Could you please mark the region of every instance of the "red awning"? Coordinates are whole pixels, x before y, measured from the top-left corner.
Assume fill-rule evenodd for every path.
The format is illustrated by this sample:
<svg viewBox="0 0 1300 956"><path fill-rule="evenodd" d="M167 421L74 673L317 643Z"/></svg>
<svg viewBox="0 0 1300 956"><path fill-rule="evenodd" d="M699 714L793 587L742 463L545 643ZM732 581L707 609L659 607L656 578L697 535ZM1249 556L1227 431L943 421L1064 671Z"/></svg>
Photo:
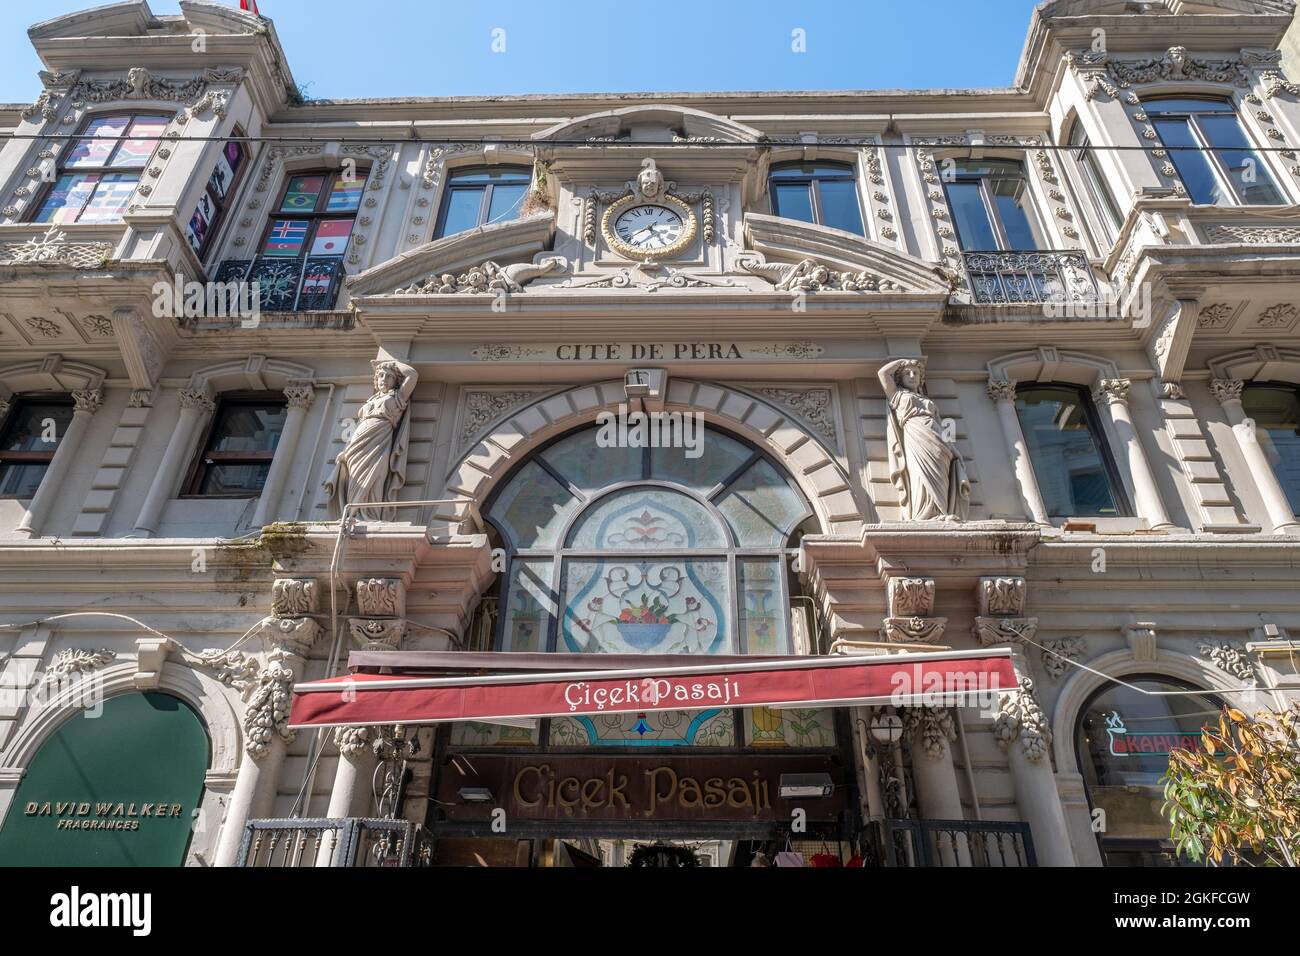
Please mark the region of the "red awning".
<svg viewBox="0 0 1300 956"><path fill-rule="evenodd" d="M361 726L377 724L423 724L462 720L511 720L583 714L709 709L723 707L855 706L872 704L990 705L991 695L1016 691L1017 683L1008 648L973 651L907 654L873 657L849 656L794 657L780 660L710 662L681 666L442 677L415 677L398 674L356 674L296 684L289 722L290 727Z"/></svg>

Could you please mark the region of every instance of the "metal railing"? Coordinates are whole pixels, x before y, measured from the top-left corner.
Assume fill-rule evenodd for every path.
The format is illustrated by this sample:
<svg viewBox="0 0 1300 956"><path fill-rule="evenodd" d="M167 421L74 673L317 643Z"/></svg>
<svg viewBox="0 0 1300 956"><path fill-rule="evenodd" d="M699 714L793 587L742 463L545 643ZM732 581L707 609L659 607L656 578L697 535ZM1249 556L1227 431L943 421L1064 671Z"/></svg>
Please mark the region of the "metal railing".
<svg viewBox="0 0 1300 956"><path fill-rule="evenodd" d="M288 312L329 310L335 307L344 274L342 256L308 256L302 257L261 257L253 259L230 259L221 262L213 277L215 283L247 283L260 289L259 309L264 312Z"/></svg>
<svg viewBox="0 0 1300 956"><path fill-rule="evenodd" d="M239 867L286 868L326 866L333 867L416 867L429 865L433 839L427 830L410 821L360 818L282 818L254 820L246 824L237 862Z"/></svg>
<svg viewBox="0 0 1300 956"><path fill-rule="evenodd" d="M913 820L887 819L869 824L865 843L874 850L870 855L879 865L906 867L1032 867L1037 865L1029 825L1022 822L967 821L961 820Z"/></svg>
<svg viewBox="0 0 1300 956"><path fill-rule="evenodd" d="M1038 304L1052 302L1095 302L1099 296L1098 286L1086 256L1077 250L1059 251L980 251L963 253L965 267L970 283L973 301L979 304Z"/></svg>

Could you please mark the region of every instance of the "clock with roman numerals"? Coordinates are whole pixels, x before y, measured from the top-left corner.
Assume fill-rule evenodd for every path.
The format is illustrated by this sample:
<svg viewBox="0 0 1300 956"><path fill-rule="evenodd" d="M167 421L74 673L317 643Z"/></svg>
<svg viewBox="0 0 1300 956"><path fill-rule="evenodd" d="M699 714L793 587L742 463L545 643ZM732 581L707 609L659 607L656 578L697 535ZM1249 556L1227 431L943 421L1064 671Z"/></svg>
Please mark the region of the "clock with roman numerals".
<svg viewBox="0 0 1300 956"><path fill-rule="evenodd" d="M645 260L665 258L679 254L691 244L696 232L696 217L689 205L673 196L664 193L652 200L639 199L634 195L625 196L607 207L602 222L602 230L609 246L623 256Z"/></svg>

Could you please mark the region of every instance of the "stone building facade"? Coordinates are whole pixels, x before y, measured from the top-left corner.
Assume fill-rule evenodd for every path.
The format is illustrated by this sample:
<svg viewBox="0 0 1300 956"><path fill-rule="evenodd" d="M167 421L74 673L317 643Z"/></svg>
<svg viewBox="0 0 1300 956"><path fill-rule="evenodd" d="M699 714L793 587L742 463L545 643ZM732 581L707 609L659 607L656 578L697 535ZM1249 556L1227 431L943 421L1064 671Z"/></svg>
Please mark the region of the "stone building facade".
<svg viewBox="0 0 1300 956"><path fill-rule="evenodd" d="M990 842L1053 866L1168 861L1151 797L1164 755L1220 703L1280 707L1296 697L1300 582L1300 254L1300 86L1281 61L1290 0L1048 0L1034 12L1013 88L903 92L639 94L303 101L270 20L199 0L166 17L133 0L34 25L44 91L0 113L0 551L0 853L235 865L252 820L398 816L430 829L430 859L532 860L548 840L712 839L754 855L791 837L789 806L710 814L705 796L635 818L616 807L532 818L527 776L540 754L578 779L657 759L679 780L717 765L831 774L834 803L808 832L880 862L983 862ZM991 707L690 708L605 717L296 730L288 725L292 688L398 653L399 673L509 670L505 652L685 659L841 655L871 659L1010 648L1019 689ZM696 450L608 447L597 429L619 407L703 424ZM466 765L514 781L512 830L492 832L469 804L504 800L498 786L465 787ZM80 796L49 744L115 754ZM85 830L130 830L138 842L114 852ZM143 783L160 762L186 769Z"/></svg>

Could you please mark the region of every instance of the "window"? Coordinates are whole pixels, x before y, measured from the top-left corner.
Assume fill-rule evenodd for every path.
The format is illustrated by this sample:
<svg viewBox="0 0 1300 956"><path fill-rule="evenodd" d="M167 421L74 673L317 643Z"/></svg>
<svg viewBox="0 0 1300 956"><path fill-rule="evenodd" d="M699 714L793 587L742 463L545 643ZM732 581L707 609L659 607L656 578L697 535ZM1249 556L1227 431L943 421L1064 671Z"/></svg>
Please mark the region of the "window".
<svg viewBox="0 0 1300 956"><path fill-rule="evenodd" d="M222 396L189 486L188 495L209 497L255 497L261 494L285 421L286 403L283 397L275 398L260 394Z"/></svg>
<svg viewBox="0 0 1300 956"><path fill-rule="evenodd" d="M860 235L865 235L857 194L857 179L853 166L830 163L791 163L774 167L770 175L769 185L775 215L839 229Z"/></svg>
<svg viewBox="0 0 1300 956"><path fill-rule="evenodd" d="M1071 385L1031 385L1017 385L1016 409L1036 478L1049 515L1053 517L1109 517L1128 514L1122 488L1091 401L1084 389Z"/></svg>
<svg viewBox="0 0 1300 956"><path fill-rule="evenodd" d="M1255 424L1255 435L1288 499L1293 512L1300 515L1300 390L1294 385L1279 383L1251 384L1243 390L1243 411Z"/></svg>
<svg viewBox="0 0 1300 956"><path fill-rule="evenodd" d="M1253 150L1230 101L1207 98L1179 97L1147 100L1142 103L1193 201L1200 204L1234 205L1239 204L1280 204L1285 201L1262 158Z"/></svg>
<svg viewBox="0 0 1300 956"><path fill-rule="evenodd" d="M1123 217L1108 186L1096 152L1090 148L1090 142L1081 122L1075 121L1069 140L1073 155L1082 175L1090 201L1099 221L1106 230L1107 240L1113 240L1123 223Z"/></svg>
<svg viewBox="0 0 1300 956"><path fill-rule="evenodd" d="M531 170L527 167L513 166L463 168L455 170L450 175L434 238L442 238L487 224L503 222L518 218L531 180Z"/></svg>
<svg viewBox="0 0 1300 956"><path fill-rule="evenodd" d="M1092 809L1105 810L1106 828L1099 841L1106 865L1175 865L1179 862L1169 838L1169 823L1160 812L1164 797L1159 779L1167 770L1170 751L1200 746L1202 727L1216 719L1221 705L1208 695L1152 696L1149 692L1189 691L1197 689L1159 676L1124 677L1136 690L1112 683L1097 691L1083 708L1076 729L1076 752Z"/></svg>
<svg viewBox="0 0 1300 956"><path fill-rule="evenodd" d="M0 497L30 498L34 495L56 451L61 437L71 423L74 407L70 395L20 397L15 399L5 419L0 425Z"/></svg>
<svg viewBox="0 0 1300 956"><path fill-rule="evenodd" d="M147 163L169 121L171 116L122 114L92 117L78 138L68 143L58 163L56 179L49 187L36 207L35 223L110 223L119 221Z"/></svg>
<svg viewBox="0 0 1300 956"><path fill-rule="evenodd" d="M198 203L187 225L186 238L195 255L202 259L218 230L245 166L246 150L243 144L238 142L227 142L223 147Z"/></svg>
<svg viewBox="0 0 1300 956"><path fill-rule="evenodd" d="M955 178L945 186L961 248L965 251L1026 251L1044 248L1043 232L1034 213L1028 184L1019 161L991 160L955 160Z"/></svg>

